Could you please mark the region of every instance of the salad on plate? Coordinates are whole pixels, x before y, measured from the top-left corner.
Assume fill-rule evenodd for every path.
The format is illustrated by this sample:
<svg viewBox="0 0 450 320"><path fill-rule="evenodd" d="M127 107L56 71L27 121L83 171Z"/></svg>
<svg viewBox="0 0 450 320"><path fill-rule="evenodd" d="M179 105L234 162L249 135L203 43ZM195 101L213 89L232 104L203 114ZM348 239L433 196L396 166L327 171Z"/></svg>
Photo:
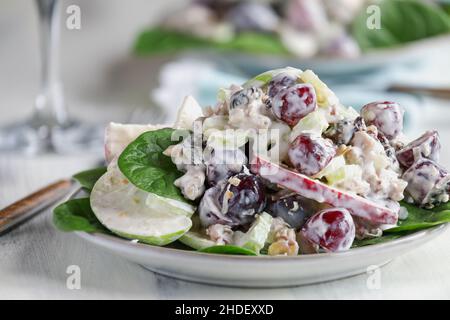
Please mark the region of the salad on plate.
<svg viewBox="0 0 450 320"><path fill-rule="evenodd" d="M393 101L368 102L359 112L340 103L338 97L311 71L288 67L263 73L241 85L234 85L219 90L216 105L202 108L192 96L185 97L173 125L142 125L110 123L105 131L105 159L108 167L89 170L73 176L85 190L83 195L59 205L54 211L54 223L61 230L105 233L133 241L158 246L182 245L185 250L197 250L202 252L247 255L291 256L329 252L343 252L356 247L370 245L392 240L419 230L450 222L450 173L439 164L440 141L437 131L428 131L415 140L409 140L403 133L404 108Z"/></svg>
<svg viewBox="0 0 450 320"><path fill-rule="evenodd" d="M257 1L247 0L243 1L227 0L196 0L164 17L158 26L149 27L139 35L135 44L135 52L142 55L149 54L176 52L186 49L201 49L210 48L222 51L232 51L257 55L265 54L308 59L315 57L354 59L370 51L402 46L408 43L440 35L448 34L450 30L450 17L446 11L449 6L443 1L431 0L427 1L417 0L277 0Z"/></svg>

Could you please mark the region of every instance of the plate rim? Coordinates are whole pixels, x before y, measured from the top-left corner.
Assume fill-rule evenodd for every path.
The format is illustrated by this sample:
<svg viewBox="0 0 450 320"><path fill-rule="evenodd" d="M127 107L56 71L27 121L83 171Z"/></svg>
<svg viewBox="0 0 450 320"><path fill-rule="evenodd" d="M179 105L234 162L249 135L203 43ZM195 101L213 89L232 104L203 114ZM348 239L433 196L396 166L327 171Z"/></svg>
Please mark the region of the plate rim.
<svg viewBox="0 0 450 320"><path fill-rule="evenodd" d="M152 245L139 242L132 242L132 240L123 238L114 234L111 235L98 232L89 233L84 231L73 231L77 236L85 240L95 244L100 242L104 246L118 245L124 249L129 249L138 250L141 252L145 252L149 250L159 254L168 253L175 255L189 257L202 257L206 259L236 260L247 261L265 261L265 263L281 261L302 261L344 258L357 254L363 255L373 253L382 250L387 250L408 243L417 241L422 238L427 237L432 239L441 234L450 228L450 223L445 223L427 228L399 238L382 243L353 248L343 252L329 252L314 254L310 254L291 256L274 256L264 255L250 256L200 252L194 249L190 250L186 250ZM78 186L64 198L62 203L76 198L83 190L77 181Z"/></svg>
<svg viewBox="0 0 450 320"><path fill-rule="evenodd" d="M235 259L249 261L266 261L268 262L292 260L296 261L316 259L317 260L321 259L342 258L356 254L369 254L377 251L399 246L406 243L418 241L420 239L427 236L432 238L444 232L450 227L450 223L445 223L437 226L428 228L400 238L383 243L354 248L347 251L334 253L330 252L323 253L292 256L272 256L264 255L254 256L236 255L213 253L205 253L194 250L186 250L152 245L138 242L134 243L130 240L111 235L98 233L89 233L82 231L74 231L78 236L90 242L102 242L106 244L116 244L128 248L136 249L142 251L152 250L158 253L170 252L175 255L195 256L208 258Z"/></svg>

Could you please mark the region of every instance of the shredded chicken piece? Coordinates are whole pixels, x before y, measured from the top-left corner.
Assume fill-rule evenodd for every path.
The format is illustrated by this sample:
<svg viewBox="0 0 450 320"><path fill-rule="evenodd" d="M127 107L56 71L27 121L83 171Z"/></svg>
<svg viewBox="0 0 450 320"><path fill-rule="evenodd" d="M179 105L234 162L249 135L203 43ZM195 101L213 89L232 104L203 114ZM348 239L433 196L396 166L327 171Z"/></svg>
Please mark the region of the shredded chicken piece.
<svg viewBox="0 0 450 320"><path fill-rule="evenodd" d="M402 200L404 191L407 185L406 181L401 179L387 156L383 147L379 141L373 138L368 132L360 131L355 133L352 143L353 146L350 151L345 154L348 163L361 166L363 174L363 180L370 184L371 190L371 198L390 199L397 201Z"/></svg>
<svg viewBox="0 0 450 320"><path fill-rule="evenodd" d="M223 245L231 243L233 238L233 232L230 226L226 225L219 224L215 224L210 226L206 229L206 233L210 238L214 242L219 245Z"/></svg>
<svg viewBox="0 0 450 320"><path fill-rule="evenodd" d="M194 200L200 197L204 194L205 190L205 180L206 176L205 171L205 165L194 165L189 167L188 166L186 173L178 179L174 181L174 185L181 189L182 194L188 199Z"/></svg>

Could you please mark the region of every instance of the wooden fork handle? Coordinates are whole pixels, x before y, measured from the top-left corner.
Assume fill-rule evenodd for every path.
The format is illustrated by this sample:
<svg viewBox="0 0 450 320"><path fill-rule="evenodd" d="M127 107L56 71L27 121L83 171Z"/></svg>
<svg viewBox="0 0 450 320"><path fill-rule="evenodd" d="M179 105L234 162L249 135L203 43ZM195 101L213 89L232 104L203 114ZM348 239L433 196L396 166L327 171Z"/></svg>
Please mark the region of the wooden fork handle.
<svg viewBox="0 0 450 320"><path fill-rule="evenodd" d="M450 99L450 88L433 88L420 86L416 86L404 85L394 84L394 85L389 86L388 91L402 92L409 93L423 94L440 98L446 99Z"/></svg>
<svg viewBox="0 0 450 320"><path fill-rule="evenodd" d="M60 199L71 190L73 184L71 180L67 179L60 180L45 187L8 206L0 211L0 234L36 214Z"/></svg>

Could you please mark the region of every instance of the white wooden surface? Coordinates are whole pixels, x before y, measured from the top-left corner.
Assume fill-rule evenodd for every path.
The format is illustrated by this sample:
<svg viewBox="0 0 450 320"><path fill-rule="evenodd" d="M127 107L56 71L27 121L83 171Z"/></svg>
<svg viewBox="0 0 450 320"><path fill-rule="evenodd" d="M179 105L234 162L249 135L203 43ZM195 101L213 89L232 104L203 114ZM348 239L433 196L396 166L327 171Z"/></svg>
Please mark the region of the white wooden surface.
<svg viewBox="0 0 450 320"><path fill-rule="evenodd" d="M371 290L366 286L367 275L315 285L285 289L261 290L216 287L184 282L157 275L125 260L92 247L74 235L58 232L52 227L50 211L46 211L7 235L0 237L0 298L75 299L81 298L166 299L228 298L233 299L318 299L343 298L347 299L384 298L450 298L450 232L434 241L400 257L381 270L381 289ZM154 85L156 69L142 76L142 70L133 69L125 57L133 36L141 26L174 1L152 1L134 0L127 8L128 13L125 18L119 1L70 1L81 4L85 20L80 34L66 31L63 45L64 79L73 113L85 118L96 117L106 120L123 120L132 108L149 104L144 91ZM0 74L9 76L0 78L0 122L12 121L26 116L37 88L37 70L35 17L31 2L26 0L3 0L0 5ZM74 157L49 156L35 158L13 157L0 154L0 208L52 181L93 165L99 159L82 155ZM442 163L450 168L450 121L449 103L429 101L424 106L423 119L416 131L432 128L440 129L444 146ZM444 54L444 64L436 63L434 71L415 77L419 81L450 85L448 54ZM81 267L81 290L70 290L66 287L67 269L71 264ZM114 37L104 37L105 31L114 27Z"/></svg>

